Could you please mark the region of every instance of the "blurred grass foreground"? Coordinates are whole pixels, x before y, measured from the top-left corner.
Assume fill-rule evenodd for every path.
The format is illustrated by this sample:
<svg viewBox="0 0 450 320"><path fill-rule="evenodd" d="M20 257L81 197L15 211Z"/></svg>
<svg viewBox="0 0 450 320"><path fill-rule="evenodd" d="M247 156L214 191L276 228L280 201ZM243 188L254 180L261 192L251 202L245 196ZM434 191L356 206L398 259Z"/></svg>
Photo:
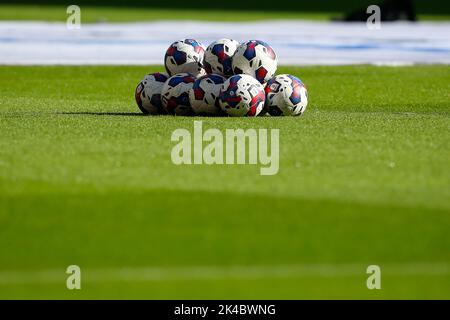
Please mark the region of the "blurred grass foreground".
<svg viewBox="0 0 450 320"><path fill-rule="evenodd" d="M359 12L364 12L368 5L375 4L383 5L387 1L367 0L352 0L344 1L332 0L310 1L305 0L276 2L267 0L251 1L244 2L235 0L231 0L226 2L201 0L190 2L179 0L165 1L161 0L134 2L115 0L108 1L102 0L89 1L81 0L76 2L82 9L82 22L95 22L112 21L116 22L135 21L174 20L239 21L278 19L297 19L320 20L343 19ZM0 20L29 20L64 21L67 17L65 9L69 3L62 0L40 0L34 1L28 0L0 1ZM450 20L450 2L439 0L412 0L415 13L419 20ZM409 0L387 0L392 3L404 2Z"/></svg>

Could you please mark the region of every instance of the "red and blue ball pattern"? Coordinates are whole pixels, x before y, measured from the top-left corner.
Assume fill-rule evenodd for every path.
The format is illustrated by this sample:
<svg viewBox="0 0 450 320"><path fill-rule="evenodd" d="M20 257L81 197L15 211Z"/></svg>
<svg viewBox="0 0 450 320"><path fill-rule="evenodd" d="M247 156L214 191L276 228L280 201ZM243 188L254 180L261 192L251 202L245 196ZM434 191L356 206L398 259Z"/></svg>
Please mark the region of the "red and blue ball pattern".
<svg viewBox="0 0 450 320"><path fill-rule="evenodd" d="M183 64L186 63L187 59L187 55L186 52L180 51L176 46L172 46L168 48L167 52L166 50L165 62L167 57L173 57L174 60L178 66ZM166 68L168 72L169 70L167 69L167 65Z"/></svg>
<svg viewBox="0 0 450 320"><path fill-rule="evenodd" d="M288 75L288 77L292 80L292 84L291 84L293 92L292 93L289 98L293 105L296 105L301 102L301 89L303 85L302 81L298 78L292 75Z"/></svg>
<svg viewBox="0 0 450 320"><path fill-rule="evenodd" d="M144 90L144 86L142 82L140 82L137 86L135 90L135 100L137 104L139 109L145 114L149 114L149 112L145 109L143 107L143 102L141 96L142 91Z"/></svg>
<svg viewBox="0 0 450 320"><path fill-rule="evenodd" d="M302 88L306 89L302 81L298 78L289 74L283 74L274 77L268 81L265 87L266 101L266 109L272 116L291 115L300 115L306 107L307 101L302 101ZM305 91L306 97L307 99L307 91Z"/></svg>
<svg viewBox="0 0 450 320"><path fill-rule="evenodd" d="M276 59L276 55L271 46L264 42L259 40L251 40L246 43L247 47L243 55L250 61L256 57L256 46L259 45L263 46L265 52L270 58L274 60Z"/></svg>
<svg viewBox="0 0 450 320"><path fill-rule="evenodd" d="M193 39L186 39L172 43L167 50L165 55L164 60L165 67L167 72L171 75L182 72L189 72L194 73L194 69L198 69L203 70L203 59L205 50L201 43Z"/></svg>
<svg viewBox="0 0 450 320"><path fill-rule="evenodd" d="M259 40L250 40L240 46L242 49L239 51L237 59L233 63L233 70L234 74L241 74L246 73L255 77L260 83L264 83L271 77L272 77L276 70L277 58L275 53L271 46L264 42Z"/></svg>
<svg viewBox="0 0 450 320"><path fill-rule="evenodd" d="M222 66L223 68L223 74L226 76L230 76L233 74L232 65L232 56L228 55L225 50L224 46L226 45L222 44L215 44L210 52L216 56L217 56L219 62ZM206 61L204 61L204 67L207 73L213 73L212 68L210 64Z"/></svg>
<svg viewBox="0 0 450 320"><path fill-rule="evenodd" d="M165 113L164 109L162 106L160 90L156 88L161 88L162 84L164 84L168 78L167 75L158 72L146 75L144 79L138 84L135 90L135 100L140 110L145 114L158 114ZM159 83L159 85L156 84Z"/></svg>
<svg viewBox="0 0 450 320"><path fill-rule="evenodd" d="M229 83L228 87L223 90L221 90L219 97L219 99L225 107L226 109L229 108L235 108L242 100L242 98L238 95L236 93L238 89L238 82L241 78L240 76L236 75L229 79Z"/></svg>
<svg viewBox="0 0 450 320"><path fill-rule="evenodd" d="M172 114L187 115L193 114L189 99L189 90L193 85L195 81L195 77L190 74L183 74L175 75L168 79L165 84L163 89L162 96L163 104L168 114Z"/></svg>
<svg viewBox="0 0 450 320"><path fill-rule="evenodd" d="M252 97L252 100L251 100L249 112L248 111L247 116L256 116L258 107L260 104L264 104L265 100L265 94L263 90L258 90L258 93ZM261 110L261 114L262 116L262 112Z"/></svg>
<svg viewBox="0 0 450 320"><path fill-rule="evenodd" d="M154 73L150 74L153 75L153 76L157 82L162 82L162 83L166 82L168 78L165 74L157 72L158 73Z"/></svg>
<svg viewBox="0 0 450 320"><path fill-rule="evenodd" d="M189 109L190 107L189 95L188 92L184 92L177 96L173 96L168 99L167 100L166 105L166 109L169 114L175 114L176 108L182 108Z"/></svg>
<svg viewBox="0 0 450 320"><path fill-rule="evenodd" d="M178 75L180 76L175 75L169 79L168 85L172 87L174 87L180 84L181 83L191 83L195 82L195 78L191 75Z"/></svg>
<svg viewBox="0 0 450 320"><path fill-rule="evenodd" d="M259 107L264 105L265 99L265 95L264 91L259 83L255 81L255 83L247 82L247 79L243 79L243 76L239 75L235 75L228 79L228 86L222 89L219 96L220 103L227 113L227 110L243 108L244 104L248 110L245 115L250 117L257 116L260 110L258 111ZM247 77L254 80L254 79L247 75L244 76ZM239 84L242 79L243 83ZM243 105L239 106L242 101Z"/></svg>
<svg viewBox="0 0 450 320"><path fill-rule="evenodd" d="M210 74L201 77L196 80L193 87L194 95L196 100L203 100L205 96L205 92L201 87L201 81L206 79L206 80L210 79L209 80L216 85L218 85L223 84L225 79L222 76L214 74Z"/></svg>
<svg viewBox="0 0 450 320"><path fill-rule="evenodd" d="M200 54L204 54L204 50L205 51L202 45L197 41L193 39L186 39L183 41L187 44L189 44L193 47L195 52Z"/></svg>

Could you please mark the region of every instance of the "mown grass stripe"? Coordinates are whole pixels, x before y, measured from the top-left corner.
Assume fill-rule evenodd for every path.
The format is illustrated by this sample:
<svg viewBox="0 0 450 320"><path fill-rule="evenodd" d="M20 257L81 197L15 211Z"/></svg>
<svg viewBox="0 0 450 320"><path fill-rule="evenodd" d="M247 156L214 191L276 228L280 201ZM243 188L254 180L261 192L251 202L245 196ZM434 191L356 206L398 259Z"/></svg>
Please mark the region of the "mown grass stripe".
<svg viewBox="0 0 450 320"><path fill-rule="evenodd" d="M363 264L306 264L304 265L226 266L197 266L175 267L134 267L112 268L81 268L82 279L87 282L115 282L187 280L200 279L211 280L228 278L233 279L293 278L304 277L340 277L365 276L367 265ZM64 281L67 276L64 269L48 269L46 270L24 271L0 271L0 285L41 283L55 283ZM415 262L413 263L390 264L380 265L382 275L395 276L438 275L450 275L450 263L433 263Z"/></svg>

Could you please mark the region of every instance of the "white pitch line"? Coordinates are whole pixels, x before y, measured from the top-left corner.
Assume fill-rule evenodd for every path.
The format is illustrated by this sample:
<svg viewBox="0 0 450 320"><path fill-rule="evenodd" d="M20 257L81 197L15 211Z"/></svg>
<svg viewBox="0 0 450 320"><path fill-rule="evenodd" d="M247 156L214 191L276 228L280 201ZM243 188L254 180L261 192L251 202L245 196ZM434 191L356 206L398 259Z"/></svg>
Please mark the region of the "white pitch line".
<svg viewBox="0 0 450 320"><path fill-rule="evenodd" d="M207 45L213 41L225 37L243 41L250 39L261 39L271 44L278 56L280 65L337 65L360 64L397 65L428 64L433 63L450 64L450 22L423 22L417 23L395 22L384 22L380 30L368 30L365 23L319 22L289 20L285 21L274 21L242 22L166 21L134 23L111 23L83 24L80 30L68 30L65 23L57 23L13 21L0 21L0 65L7 65L62 65L88 65L97 64L106 65L129 64L137 65L162 64L165 52L170 43L178 39L191 38L197 39Z"/></svg>
<svg viewBox="0 0 450 320"><path fill-rule="evenodd" d="M152 281L200 280L239 279L243 280L312 277L321 277L325 278L359 276L365 276L367 264L312 264L310 265L289 265L267 266L203 266L181 267L134 267L112 268L81 268L81 276L84 281L89 283L98 282L129 282ZM64 269L49 269L47 270L13 271L0 271L0 285L23 284L52 283L66 282L67 275ZM450 263L420 263L388 264L380 264L382 275L395 276L407 276L422 275L435 276L450 275Z"/></svg>

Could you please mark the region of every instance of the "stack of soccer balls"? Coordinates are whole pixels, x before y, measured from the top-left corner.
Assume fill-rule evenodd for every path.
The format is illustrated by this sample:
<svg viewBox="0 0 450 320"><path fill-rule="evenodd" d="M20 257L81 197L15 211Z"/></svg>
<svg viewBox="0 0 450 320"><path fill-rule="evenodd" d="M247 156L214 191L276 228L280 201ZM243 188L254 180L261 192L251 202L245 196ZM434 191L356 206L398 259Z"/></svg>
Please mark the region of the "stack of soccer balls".
<svg viewBox="0 0 450 320"><path fill-rule="evenodd" d="M271 47L262 41L251 40L241 44L234 40L228 39L221 39L212 43L206 48L196 40L187 39L171 43L165 55L165 67L168 74L160 73L147 74L135 89L135 99L141 111L146 114L203 115L256 116L268 113L273 116L290 115L301 115L305 110L308 100L307 89L299 78L288 74L275 75L277 68L277 56Z"/></svg>

